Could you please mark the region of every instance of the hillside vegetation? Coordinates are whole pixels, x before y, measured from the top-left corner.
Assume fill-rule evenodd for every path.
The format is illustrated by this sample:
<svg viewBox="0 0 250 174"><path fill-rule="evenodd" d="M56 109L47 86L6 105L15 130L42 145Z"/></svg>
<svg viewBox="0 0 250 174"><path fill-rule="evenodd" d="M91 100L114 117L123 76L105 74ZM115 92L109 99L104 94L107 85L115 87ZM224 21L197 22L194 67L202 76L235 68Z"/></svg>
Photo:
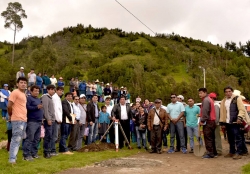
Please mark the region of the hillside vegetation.
<svg viewBox="0 0 250 174"><path fill-rule="evenodd" d="M14 85L15 75L20 66L24 66L27 74L30 68L35 68L35 72L46 72L50 75L55 73L56 77L62 76L67 81L72 77L78 77L82 80L94 80L98 79L107 83L112 81L116 86L126 86L134 99L139 94L143 99L148 98L152 100L159 96L166 102L170 101L169 97L171 93L183 94L186 97L193 97L198 100L198 94L197 89L203 86L203 73L199 66L206 68L206 86L210 92L213 91L219 94L219 98L224 97L223 88L228 85L241 90L246 97L250 97L249 89L250 63L249 59L242 50L236 48L232 48L232 42L226 44L224 48L221 46L190 38L182 37L176 34L158 34L154 37L148 35L144 33L126 33L120 29L94 28L90 25L86 27L80 24L75 27L67 27L46 37L39 37L37 36L26 38L16 45L14 67L10 66L11 54L11 45L8 43L0 43L0 68L2 73L0 77L0 84L7 82Z"/></svg>

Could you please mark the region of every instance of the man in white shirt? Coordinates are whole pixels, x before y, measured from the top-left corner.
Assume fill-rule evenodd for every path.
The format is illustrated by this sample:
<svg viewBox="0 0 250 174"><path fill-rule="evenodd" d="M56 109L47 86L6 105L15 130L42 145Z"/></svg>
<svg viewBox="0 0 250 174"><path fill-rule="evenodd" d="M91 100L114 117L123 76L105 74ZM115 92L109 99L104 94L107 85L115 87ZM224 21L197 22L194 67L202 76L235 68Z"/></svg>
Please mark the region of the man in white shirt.
<svg viewBox="0 0 250 174"><path fill-rule="evenodd" d="M76 116L74 121L73 119L73 124L71 126L71 130L69 139L68 148L69 150L74 151L78 150L77 147L77 142L80 129L79 130L80 126L79 120L80 122L81 113L79 101L79 97L78 96L74 96L73 99L73 104L72 102L73 107L73 111Z"/></svg>
<svg viewBox="0 0 250 174"><path fill-rule="evenodd" d="M34 73L34 69L31 69L30 73L28 73L28 86L30 86L35 85L36 81L36 74Z"/></svg>
<svg viewBox="0 0 250 174"><path fill-rule="evenodd" d="M53 136L52 134L53 140L55 142L57 142L58 138L58 133L60 129L62 121L62 115L63 113L61 99L60 97L63 95L64 89L63 87L57 87L56 89L56 93L52 96L52 100L54 105L55 115L55 125L54 123L52 130L53 128L52 132ZM56 152L56 147L54 147L56 146L52 147L52 154L50 155L54 156L57 155Z"/></svg>
<svg viewBox="0 0 250 174"><path fill-rule="evenodd" d="M110 105L111 101L111 96L107 96L105 99L105 105L107 109L106 112L107 110L107 112L110 116L111 121L110 124L112 124L112 119L111 115L113 107L113 106ZM109 135L111 144L112 143L114 143L115 138L114 131L114 127L113 127L109 129Z"/></svg>
<svg viewBox="0 0 250 174"><path fill-rule="evenodd" d="M115 105L111 112L112 120L116 120L120 121L122 127L129 142L130 144L130 120L132 117L131 107L125 103L126 101L126 97L122 95L120 98L120 103ZM119 129L119 148L123 148L124 146L124 141L125 139L121 131ZM126 142L126 146L128 145Z"/></svg>

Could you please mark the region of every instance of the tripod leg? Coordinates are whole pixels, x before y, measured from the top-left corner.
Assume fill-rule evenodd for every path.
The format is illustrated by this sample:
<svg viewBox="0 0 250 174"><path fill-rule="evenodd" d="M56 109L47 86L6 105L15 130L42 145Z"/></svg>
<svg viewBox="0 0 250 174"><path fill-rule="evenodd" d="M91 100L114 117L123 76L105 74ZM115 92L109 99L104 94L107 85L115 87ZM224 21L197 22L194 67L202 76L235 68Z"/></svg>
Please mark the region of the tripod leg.
<svg viewBox="0 0 250 174"><path fill-rule="evenodd" d="M132 148L130 145L125 133L120 123L121 122L118 122L119 126L120 129L124 137L126 142L128 145L131 150Z"/></svg>
<svg viewBox="0 0 250 174"><path fill-rule="evenodd" d="M111 127L113 126L114 122L112 122L104 134L100 140L101 143L104 137L104 135L105 137Z"/></svg>

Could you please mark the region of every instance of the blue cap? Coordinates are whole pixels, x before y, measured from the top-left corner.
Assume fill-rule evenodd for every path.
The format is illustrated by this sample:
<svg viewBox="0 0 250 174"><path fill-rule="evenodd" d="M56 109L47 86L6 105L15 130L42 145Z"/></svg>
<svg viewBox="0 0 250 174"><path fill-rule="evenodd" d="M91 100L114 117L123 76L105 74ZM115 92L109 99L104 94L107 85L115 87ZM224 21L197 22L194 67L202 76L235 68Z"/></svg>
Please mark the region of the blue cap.
<svg viewBox="0 0 250 174"><path fill-rule="evenodd" d="M8 84L4 84L4 87L8 87Z"/></svg>

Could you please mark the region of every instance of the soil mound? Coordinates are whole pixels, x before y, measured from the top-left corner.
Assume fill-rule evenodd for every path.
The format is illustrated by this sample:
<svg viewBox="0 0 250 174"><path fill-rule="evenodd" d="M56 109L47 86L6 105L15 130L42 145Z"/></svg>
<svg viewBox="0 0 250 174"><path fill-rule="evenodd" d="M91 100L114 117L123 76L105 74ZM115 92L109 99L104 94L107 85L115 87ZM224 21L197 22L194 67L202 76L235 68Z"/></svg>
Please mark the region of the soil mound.
<svg viewBox="0 0 250 174"><path fill-rule="evenodd" d="M102 143L96 144L98 143L93 143L91 144L86 146L78 150L78 152L95 152L107 150L115 150L115 148L116 148L114 144L110 143Z"/></svg>

